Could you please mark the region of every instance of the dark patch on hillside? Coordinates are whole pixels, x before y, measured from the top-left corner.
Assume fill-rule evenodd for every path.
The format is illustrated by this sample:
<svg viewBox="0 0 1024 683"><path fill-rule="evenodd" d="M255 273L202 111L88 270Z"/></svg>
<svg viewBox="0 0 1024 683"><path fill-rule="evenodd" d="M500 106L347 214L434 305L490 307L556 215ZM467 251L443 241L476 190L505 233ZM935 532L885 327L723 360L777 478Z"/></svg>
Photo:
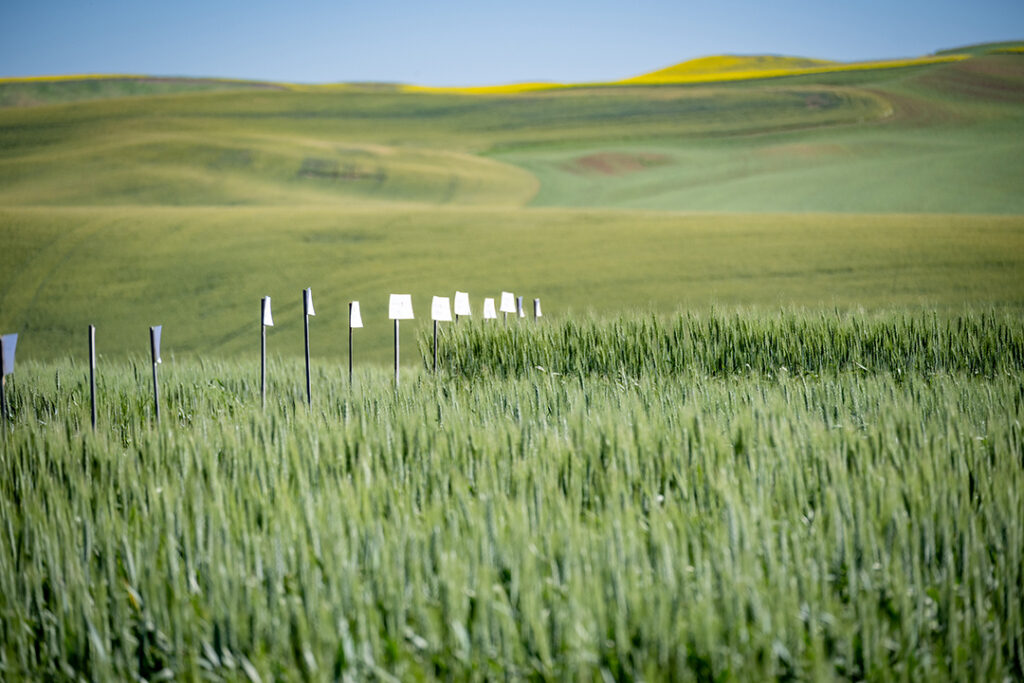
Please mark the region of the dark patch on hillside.
<svg viewBox="0 0 1024 683"><path fill-rule="evenodd" d="M602 152L579 157L568 162L564 167L569 172L580 174L621 175L641 171L652 167L666 165L671 163L671 158L662 154L652 153Z"/></svg>
<svg viewBox="0 0 1024 683"><path fill-rule="evenodd" d="M337 160L309 157L305 157L297 174L299 178L306 178L350 181L360 181L369 180L383 183L388 177L382 166L373 170L351 163L340 164Z"/></svg>
<svg viewBox="0 0 1024 683"><path fill-rule="evenodd" d="M331 229L306 233L302 238L304 242L316 244L352 244L381 241L385 238L383 234L379 234L371 232L347 231Z"/></svg>
<svg viewBox="0 0 1024 683"><path fill-rule="evenodd" d="M1024 103L1024 55L1008 54L972 59L949 65L944 68L932 71L919 77L916 82L949 95L993 102L1016 103Z"/></svg>
<svg viewBox="0 0 1024 683"><path fill-rule="evenodd" d="M249 168L253 162L253 154L252 150L246 149L225 149L218 153L216 157L209 165L210 168L220 170L229 169Z"/></svg>

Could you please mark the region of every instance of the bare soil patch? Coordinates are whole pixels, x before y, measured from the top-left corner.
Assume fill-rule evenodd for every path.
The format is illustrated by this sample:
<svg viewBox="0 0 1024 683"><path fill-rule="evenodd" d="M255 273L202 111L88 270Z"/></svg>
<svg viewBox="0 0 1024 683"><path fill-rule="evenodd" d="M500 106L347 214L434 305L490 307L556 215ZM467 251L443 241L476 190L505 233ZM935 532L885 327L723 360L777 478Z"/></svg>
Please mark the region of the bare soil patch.
<svg viewBox="0 0 1024 683"><path fill-rule="evenodd" d="M566 169L574 173L587 174L597 174L615 176L641 171L652 167L670 164L672 159L666 155L648 152L642 153L608 152L602 152L587 155L576 158L566 164Z"/></svg>

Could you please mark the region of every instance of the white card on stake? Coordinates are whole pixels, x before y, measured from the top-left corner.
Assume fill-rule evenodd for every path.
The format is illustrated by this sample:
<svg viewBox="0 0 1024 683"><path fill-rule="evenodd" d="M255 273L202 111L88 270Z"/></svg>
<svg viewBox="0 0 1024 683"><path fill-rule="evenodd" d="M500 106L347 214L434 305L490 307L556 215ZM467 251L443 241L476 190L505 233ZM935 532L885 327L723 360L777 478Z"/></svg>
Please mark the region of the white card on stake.
<svg viewBox="0 0 1024 683"><path fill-rule="evenodd" d="M525 317L525 313L523 303L523 296L519 296L517 299L517 307L518 313L521 318Z"/></svg>
<svg viewBox="0 0 1024 683"><path fill-rule="evenodd" d="M484 301L483 315L484 319L496 319L497 317L495 309L495 302L494 298L487 297Z"/></svg>
<svg viewBox="0 0 1024 683"><path fill-rule="evenodd" d="M410 319L414 318L411 295L407 294L391 294L389 301L389 318L395 320Z"/></svg>
<svg viewBox="0 0 1024 683"><path fill-rule="evenodd" d="M304 311L305 315L310 315L315 316L312 297L311 288L304 289Z"/></svg>
<svg viewBox="0 0 1024 683"><path fill-rule="evenodd" d="M540 299L535 297L534 302L534 317L538 318L542 316Z"/></svg>
<svg viewBox="0 0 1024 683"><path fill-rule="evenodd" d="M5 375L14 373L15 353L18 335L16 334L2 335L2 341L3 353L2 357L3 373Z"/></svg>
<svg viewBox="0 0 1024 683"><path fill-rule="evenodd" d="M444 297L434 296L432 300L431 316L433 321L452 321L452 315L449 297Z"/></svg>
<svg viewBox="0 0 1024 683"><path fill-rule="evenodd" d="M350 317L349 324L350 328L362 328L363 325L361 317L359 301L352 301L350 304Z"/></svg>
<svg viewBox="0 0 1024 683"><path fill-rule="evenodd" d="M268 295L263 298L262 324L265 326L274 326L271 310L271 299Z"/></svg>
<svg viewBox="0 0 1024 683"><path fill-rule="evenodd" d="M515 313L516 311L515 298L512 292L503 291L501 294L501 298L500 302L499 311L505 313Z"/></svg>
<svg viewBox="0 0 1024 683"><path fill-rule="evenodd" d="M468 292L464 292L456 291L454 299L454 311L455 315L464 316L472 316Z"/></svg>
<svg viewBox="0 0 1024 683"><path fill-rule="evenodd" d="M155 363L162 363L160 351L161 341L162 326L155 326L151 328L153 335L153 351L155 355Z"/></svg>

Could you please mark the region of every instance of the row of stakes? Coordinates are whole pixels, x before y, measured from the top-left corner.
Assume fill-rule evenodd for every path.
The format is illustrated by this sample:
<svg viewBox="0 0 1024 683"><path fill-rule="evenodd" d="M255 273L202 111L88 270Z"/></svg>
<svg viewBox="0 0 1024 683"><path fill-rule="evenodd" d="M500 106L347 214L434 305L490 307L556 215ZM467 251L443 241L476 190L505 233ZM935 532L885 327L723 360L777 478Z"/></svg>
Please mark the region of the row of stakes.
<svg viewBox="0 0 1024 683"><path fill-rule="evenodd" d="M399 383L399 324L401 320L414 319L411 294L390 294L388 318L394 321L394 380L396 388ZM5 389L7 376L13 373L18 334L0 335L0 419L6 422L8 414ZM495 298L484 298L483 319L496 319L501 312L507 326L509 314L526 318L522 296L517 297L506 291L501 294L500 302L496 310ZM266 328L274 325L271 308L271 298L266 296L261 299L260 320L261 407L265 407L266 389ZM452 301L447 297L433 296L431 314L433 325L433 371L437 372L438 322L453 322ZM307 404L312 404L309 344L309 316L315 315L311 287L303 290L303 307L306 385ZM162 326L150 327L150 342L155 420L160 422L160 408L157 366L161 364L160 349ZM91 423L94 430L97 422L96 389L95 326L89 325L89 350ZM350 385L353 377L353 329L363 327L359 301L350 301L349 305L348 374ZM472 316L468 293L457 291L454 298L454 321L458 321L460 316ZM542 317L540 299L534 299L534 321Z"/></svg>

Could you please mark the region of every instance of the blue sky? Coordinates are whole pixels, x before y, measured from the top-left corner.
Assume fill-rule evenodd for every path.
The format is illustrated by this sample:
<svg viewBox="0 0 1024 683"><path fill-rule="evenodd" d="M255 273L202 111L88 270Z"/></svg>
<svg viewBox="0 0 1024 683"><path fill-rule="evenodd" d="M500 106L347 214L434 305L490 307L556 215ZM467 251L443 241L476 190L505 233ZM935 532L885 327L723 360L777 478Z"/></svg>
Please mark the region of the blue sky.
<svg viewBox="0 0 1024 683"><path fill-rule="evenodd" d="M392 81L430 85L494 84L530 80L573 82L624 78L699 56L724 53L773 53L847 61L920 55L965 44L1024 38L1024 0L868 0L860 2L785 0L709 0L612 2L605 0L447 0L414 2L395 0L279 0L184 0L157 2L148 0L3 0L0 4L0 76L106 73L229 77L303 82Z"/></svg>

